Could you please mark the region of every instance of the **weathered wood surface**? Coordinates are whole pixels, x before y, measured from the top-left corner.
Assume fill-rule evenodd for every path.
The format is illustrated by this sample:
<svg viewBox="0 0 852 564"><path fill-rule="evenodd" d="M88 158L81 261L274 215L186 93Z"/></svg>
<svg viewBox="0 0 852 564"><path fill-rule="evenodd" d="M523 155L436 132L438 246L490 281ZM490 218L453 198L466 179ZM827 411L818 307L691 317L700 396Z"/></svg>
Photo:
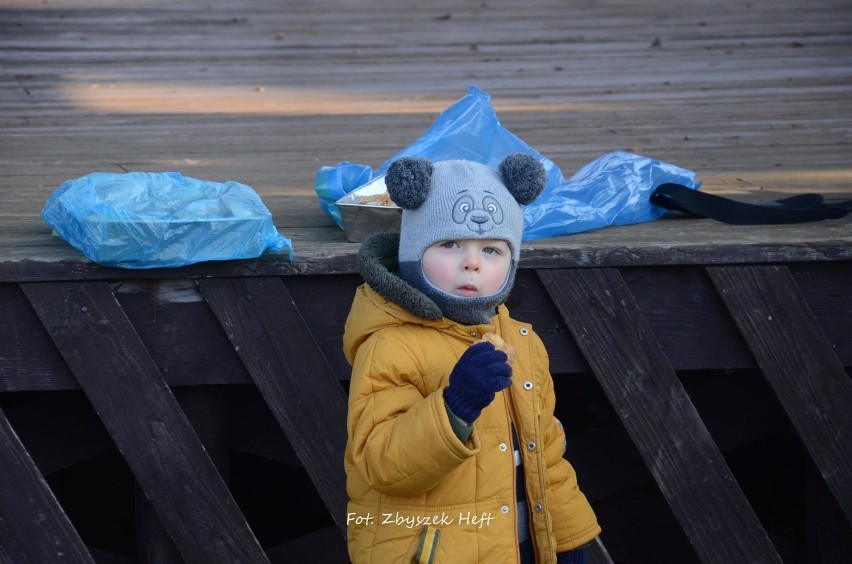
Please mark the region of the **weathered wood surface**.
<svg viewBox="0 0 852 564"><path fill-rule="evenodd" d="M835 198L852 198L848 132L852 127L852 48L847 23L852 17L852 6L841 0L718 2L710 9L702 2L529 2L521 9L513 2L289 2L277 4L253 0L157 3L108 0L59 0L42 3L2 0L0 21L0 280L185 276L246 276L354 271L353 246L318 208L312 189L316 169L344 160L376 166L420 135L441 111L475 84L489 92L503 124L556 162L566 175L612 149L628 149L697 171L707 190L761 202L788 193L818 191ZM168 272L123 273L96 268L55 237L37 217L43 203L62 181L94 171L176 170L201 179L243 181L256 189L275 216L277 227L294 241L297 260L291 265L282 256ZM849 220L800 226L736 228L711 221L663 221L535 242L523 256L529 266L622 266L643 264L819 261L851 258Z"/></svg>
<svg viewBox="0 0 852 564"><path fill-rule="evenodd" d="M106 284L51 283L25 286L24 291L69 367L92 403L135 476L184 558L189 561L230 562L244 560L259 562L267 561L264 553L179 405ZM214 543L199 543L212 526L223 535Z"/></svg>
<svg viewBox="0 0 852 564"><path fill-rule="evenodd" d="M775 391L813 459L848 520L852 523L852 382L809 308L788 269L783 266L751 266L747 267L711 267L708 271L766 377Z"/></svg>
<svg viewBox="0 0 852 564"><path fill-rule="evenodd" d="M168 384L172 387L211 457L224 445L202 437L223 433L209 427L224 424L201 403L200 416L192 417L192 398L210 384L246 385L254 380L278 415L261 417L258 405L232 403L231 437L226 447L313 470L311 477L330 511L340 511L342 480L331 479L340 458L343 406L330 400L342 394L333 381L349 377L338 356L343 323L357 278L351 274L116 284L110 285L116 303ZM565 277L600 277L606 269L523 269L508 305L515 315L532 322L547 344L553 373L561 387L589 370L606 378L612 394L625 384L620 363L653 356L653 382L676 366L692 371L757 367L735 323L725 317L725 302L750 296L739 288L724 299L703 268L666 266L618 269L618 290L598 291L597 298L636 304L606 322L594 321L594 308L572 307L582 321L565 320L553 306L568 298L582 301L582 283L563 284ZM641 401L627 388L628 398L612 402L633 413L623 424L635 430L631 437L612 425L572 434L569 451L593 503L640 485L656 473L661 488L686 516L684 529L700 538L720 530L690 523L694 517L724 524L731 521L714 513L731 509L724 504L707 512L688 486L690 471L731 478L728 472L695 464L658 466L655 451L675 448L681 461L693 449L725 452L755 441L780 424L771 406L776 400L754 388L754 381L717 376L698 398L668 393L645 391ZM781 403L802 429L801 437L833 489L831 502L845 503L844 443L835 444L834 437L842 439L845 399L823 388L824 371L816 367L835 355L817 354L825 346L850 366L849 262L793 264L790 281L758 284L761 293L786 297L771 300L777 320L807 305L815 319L808 323L785 323L781 336L756 334L762 345L776 349L774 365L800 353L790 380L781 387L790 398ZM42 401L15 410L15 426L43 473L51 473L85 461L113 447L112 441L78 402L47 394ZM33 359L54 355L50 332L29 306L28 295L54 284L24 284L14 292L4 284L4 311L15 323L2 325L0 380L8 391L77 389L75 375L48 377L70 370L63 359L35 363ZM315 432L329 435L326 445L338 444L326 460L317 444L292 448L306 438L297 429L317 429L325 415L341 423ZM734 284L748 286L753 267L713 267L727 273ZM95 344L86 358L92 366L123 357ZM598 327L597 349L570 334L580 326ZM558 396L568 415L587 400L565 391ZM60 283L99 293L108 303L104 282ZM672 425L669 418L692 414L691 403L702 413L700 419L690 418L690 425ZM800 408L795 399L814 396L826 409ZM149 530L140 539L155 541L158 522L148 518ZM630 453L635 447L654 460L651 466ZM635 335L641 335L642 346L624 354ZM74 332L86 347L92 339L81 330ZM695 426L712 428L712 439L696 431ZM555 288L540 282L539 278L560 281ZM681 385L670 377L664 381L675 390ZM778 368L758 357L767 371ZM276 555L297 548L277 547ZM620 337L600 337L617 330ZM810 377L797 378L799 368ZM683 427L693 430L680 438ZM227 481L227 468L218 470ZM738 509L738 519L749 512Z"/></svg>
<svg viewBox="0 0 852 564"><path fill-rule="evenodd" d="M111 285L121 307L161 369L163 377L170 386L244 384L251 382L251 377L192 280L163 280L157 284L120 282ZM666 266L619 269L674 370L742 369L758 366L703 268ZM0 391L70 390L80 388L20 290L14 284L0 284L0 317L16 320L14 324L0 324L0 355L4 360L0 373ZM348 275L288 276L283 279L313 337L338 379L349 379L349 369L340 347L341 332L360 276ZM842 365L852 366L852 297L848 282L852 274L852 261L825 263L800 263L792 266L794 278ZM514 316L534 322L549 351L553 374L588 372L588 365L577 346L563 338L568 331L533 269L525 269L520 272L508 304Z"/></svg>
<svg viewBox="0 0 852 564"><path fill-rule="evenodd" d="M729 562L740 558L750 562L781 562L780 558L727 466L722 455L659 346L618 271L611 269L577 270L541 270L540 276L565 321L654 478L703 562Z"/></svg>
<svg viewBox="0 0 852 564"><path fill-rule="evenodd" d="M207 561L240 552L284 562L316 557L345 561L338 528L343 497L338 462L343 427L327 428L323 446L300 443L297 427L316 427L320 419L306 394L327 393L328 416L338 421L348 370L338 344L354 286L356 249L318 205L312 187L317 168L346 160L375 167L418 136L473 83L490 93L502 124L560 165L566 177L601 154L623 148L697 171L704 190L754 202L815 191L837 200L852 198L849 133L852 128L852 4L840 0L723 2L673 1L596 1L332 2L85 0L0 0L0 319L0 363L0 400L10 422L3 437L20 435L3 461L34 459L16 467L27 491L4 490L7 507L33 491L53 520L40 529L0 527L0 559L17 560L57 531L76 542L37 474L52 478L119 447L139 479L137 557L176 560L169 534L184 556ZM791 420L821 475L809 500L808 559L848 554L848 446L836 442L849 427L843 394L835 394L823 366L839 381L852 365L852 218L799 225L736 228L708 220L669 219L526 243L510 308L517 317L533 322L548 347L562 409L587 408L571 392L591 372L617 394L623 362L645 359L646 380L675 395L649 394L649 406L611 402L632 417L570 432L569 451L598 508L627 491L656 478L663 497L649 505L622 503L614 512L632 529L678 520L659 552L706 561L787 557L790 547L768 523L757 523L719 455L750 447ZM200 179L242 181L256 189L296 249L293 264L282 255L174 269L131 271L98 267L56 237L37 216L45 200L63 181L94 171L177 171ZM227 450L311 473L302 493L320 509L297 539L264 534L265 529L298 529L305 506L245 524L239 509L217 507L245 482L231 479ZM793 275L771 291L772 307L808 323L774 334L748 305L765 291L755 280L756 264L778 265ZM133 451L147 437L145 427L121 428L125 421L167 420L165 432L185 447L168 456L181 473L172 478L147 465L153 446ZM67 317L55 284L65 281L75 297L96 291L107 325ZM133 375L157 400L143 406L98 367L121 368L121 350L143 368ZM592 282L587 297L625 309L612 318L581 306L561 282L567 276ZM636 352L614 354L582 339L581 326L618 336ZM816 355L807 383L778 365L805 342L815 344L797 362ZM626 529L606 527L620 557L633 562ZM246 306L254 283L274 286L266 306ZM215 491L182 504L177 482ZM309 391L290 386L309 370L323 375ZM795 402L800 396L826 408L825 422ZM96 560L118 558L117 551L89 545L85 547ZM677 383L705 371L714 373L699 389ZM202 392L207 385L229 392L224 406ZM290 339L274 340L284 323L300 330ZM200 530L204 514L217 522L214 532ZM240 498L240 510L251 511L251 500ZM71 519L87 540L86 523ZM718 495L717 505L696 477ZM761 388L762 370L773 388ZM186 477L197 466L201 480Z"/></svg>
<svg viewBox="0 0 852 564"><path fill-rule="evenodd" d="M2 410L0 410L0 469L6 484L14 484L16 487L0 486L0 562L50 562L61 561L94 562L89 552L26 449L21 442ZM37 538L41 541L23 546L17 540L22 537Z"/></svg>
<svg viewBox="0 0 852 564"><path fill-rule="evenodd" d="M284 284L277 278L199 280L199 286L275 417L315 484L338 528L345 533L347 496L343 486L346 480L342 463L346 442L346 422L347 400L337 378L317 345Z"/></svg>

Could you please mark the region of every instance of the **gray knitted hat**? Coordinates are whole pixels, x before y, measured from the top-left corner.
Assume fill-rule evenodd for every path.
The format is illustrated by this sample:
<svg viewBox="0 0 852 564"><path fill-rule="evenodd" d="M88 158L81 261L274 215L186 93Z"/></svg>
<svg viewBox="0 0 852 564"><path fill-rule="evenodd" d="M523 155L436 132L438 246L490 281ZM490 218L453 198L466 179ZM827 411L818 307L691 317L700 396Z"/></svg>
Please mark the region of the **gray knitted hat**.
<svg viewBox="0 0 852 564"><path fill-rule="evenodd" d="M544 168L536 158L526 154L516 153L505 158L496 170L474 161L452 160L432 163L424 158L404 157L391 164L385 179L390 198L403 209L399 251L400 275L410 284L421 290L438 304L445 316L465 324L486 323L494 312L494 308L507 297L513 283L520 250L523 227L523 205L529 204L540 195L546 180ZM422 273L422 256L428 247L439 241L462 239L497 239L507 241L512 253L512 264L506 284L498 294L473 298L464 298L446 293L432 285Z"/></svg>

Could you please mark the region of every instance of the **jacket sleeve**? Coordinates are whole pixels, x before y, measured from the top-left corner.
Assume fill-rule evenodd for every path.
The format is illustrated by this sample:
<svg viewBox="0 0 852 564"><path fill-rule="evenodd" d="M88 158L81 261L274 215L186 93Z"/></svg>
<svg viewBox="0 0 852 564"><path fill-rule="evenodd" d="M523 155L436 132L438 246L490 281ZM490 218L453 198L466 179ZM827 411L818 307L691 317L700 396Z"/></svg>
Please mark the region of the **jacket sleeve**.
<svg viewBox="0 0 852 564"><path fill-rule="evenodd" d="M565 436L560 424L556 421L554 415L556 399L551 375L546 369L542 386L543 397L542 426L545 443L545 458L549 482L547 490L548 505L552 520L554 534L557 544L557 553L565 552L579 547L587 543L601 532L594 513L584 494L580 491L575 471L571 464L564 458L565 446ZM538 353L547 359L546 351L543 344L539 340L537 345L542 350Z"/></svg>
<svg viewBox="0 0 852 564"><path fill-rule="evenodd" d="M361 345L355 358L349 395L348 429L352 459L357 470L371 487L387 495L402 496L421 495L433 487L448 473L478 452L478 437L475 431L466 445L459 440L452 428L443 399L443 389L428 390L423 380L422 371L402 341L378 332Z"/></svg>

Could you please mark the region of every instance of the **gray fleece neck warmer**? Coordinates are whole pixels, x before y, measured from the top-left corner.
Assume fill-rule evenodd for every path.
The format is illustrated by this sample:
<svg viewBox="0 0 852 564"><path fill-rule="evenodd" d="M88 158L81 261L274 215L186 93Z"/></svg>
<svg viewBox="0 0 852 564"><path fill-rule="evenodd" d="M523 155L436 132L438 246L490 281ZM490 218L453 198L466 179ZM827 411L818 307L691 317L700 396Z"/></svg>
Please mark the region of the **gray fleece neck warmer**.
<svg viewBox="0 0 852 564"><path fill-rule="evenodd" d="M438 307L444 316L463 325L472 325L488 323L491 317L496 314L496 307L507 299L514 282L516 264L513 260L503 288L496 293L488 296L468 297L458 296L442 290L431 284L423 274L420 261L400 262L400 277L431 299Z"/></svg>
<svg viewBox="0 0 852 564"><path fill-rule="evenodd" d="M378 233L369 237L362 243L357 256L357 264L359 272L367 284L381 296L391 302L398 305L408 312L418 317L434 321L443 318L443 313L434 301L421 292L404 281L397 273L399 269L398 259L399 233Z"/></svg>

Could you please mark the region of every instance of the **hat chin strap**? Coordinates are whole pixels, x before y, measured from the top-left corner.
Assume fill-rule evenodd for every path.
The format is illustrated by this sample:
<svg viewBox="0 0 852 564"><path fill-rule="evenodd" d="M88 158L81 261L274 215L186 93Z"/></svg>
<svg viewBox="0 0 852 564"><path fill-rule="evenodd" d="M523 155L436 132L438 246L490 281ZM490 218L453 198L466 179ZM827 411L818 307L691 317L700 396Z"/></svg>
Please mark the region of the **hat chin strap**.
<svg viewBox="0 0 852 564"><path fill-rule="evenodd" d="M467 297L457 296L437 287L429 281L423 273L421 261L400 262L400 276L411 285L433 300L445 317L463 325L475 325L489 323L492 316L496 314L496 307L507 299L513 285L517 266L512 262L503 287L496 292L487 296Z"/></svg>

